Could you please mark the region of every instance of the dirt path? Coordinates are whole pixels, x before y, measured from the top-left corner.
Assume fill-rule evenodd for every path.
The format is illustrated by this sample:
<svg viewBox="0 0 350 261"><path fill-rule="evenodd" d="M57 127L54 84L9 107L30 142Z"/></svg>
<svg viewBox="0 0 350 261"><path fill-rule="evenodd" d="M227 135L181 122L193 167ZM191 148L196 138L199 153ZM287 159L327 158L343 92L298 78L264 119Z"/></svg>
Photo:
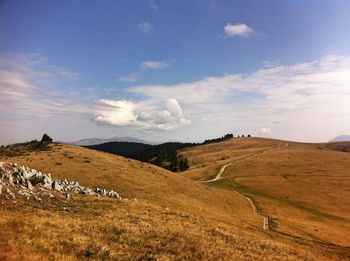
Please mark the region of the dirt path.
<svg viewBox="0 0 350 261"><path fill-rule="evenodd" d="M263 228L264 230L268 230L270 229L269 225L270 221L269 222L269 217L264 215L261 213L261 209L259 208L258 207L254 200L250 197L239 193L239 194L244 196L249 202L255 214L259 215L259 216L263 217Z"/></svg>
<svg viewBox="0 0 350 261"><path fill-rule="evenodd" d="M260 209L252 198L243 194L242 194L237 191L234 191L238 194L244 197L250 204L255 214L256 214L262 217L263 219L263 228L264 230L268 230L270 229L269 224L269 218L266 216L262 214ZM212 179L204 181L201 181L199 182L206 183L212 182L222 179L222 175L228 166L232 164L233 163L229 163L222 166L216 176Z"/></svg>
<svg viewBox="0 0 350 261"><path fill-rule="evenodd" d="M224 165L220 168L220 169L218 173L214 179L212 179L204 181L200 181L200 182L205 183L216 181L222 179L221 175L222 175L227 167L233 163L229 163Z"/></svg>
<svg viewBox="0 0 350 261"><path fill-rule="evenodd" d="M264 215L253 197L246 195L235 190L233 191L246 199L250 204L255 214L263 218L263 226L262 226L264 230L279 234L279 235L297 240L301 240L301 242L307 242L319 244L328 248L332 248L344 250L350 250L350 247L346 246L342 246L316 238L314 239L308 239L281 231L277 231L272 224L271 217ZM222 166L219 171L215 178L208 180L202 181L198 182L207 183L213 182L223 178L222 175L228 166L233 163L229 163ZM236 162L234 162L235 164L239 162L250 158L259 154L264 154L265 152L276 148L270 148L261 152L246 156L242 158ZM290 145L286 142L285 146L287 147ZM284 146L281 143L279 147Z"/></svg>

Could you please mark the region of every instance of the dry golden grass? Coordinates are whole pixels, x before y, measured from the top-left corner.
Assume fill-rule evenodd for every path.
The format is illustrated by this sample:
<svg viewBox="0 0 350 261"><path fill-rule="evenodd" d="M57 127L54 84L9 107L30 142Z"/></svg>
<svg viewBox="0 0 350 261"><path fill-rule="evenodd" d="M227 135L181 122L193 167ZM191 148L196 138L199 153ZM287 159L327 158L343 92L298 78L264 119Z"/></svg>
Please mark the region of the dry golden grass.
<svg viewBox="0 0 350 261"><path fill-rule="evenodd" d="M249 207L239 196L223 190L214 190L180 175L175 174L159 167L126 158L79 147L57 144L52 144L52 151L34 152L29 155L9 158L0 158L0 161L13 162L46 172L50 172L54 178L79 181L84 186L114 189L124 198L136 198L145 200L166 206L170 206L176 208L190 209L198 213L205 215L215 212L218 218L225 216L237 215L236 209L245 209L246 216L243 215L242 219L249 220L254 224L255 218L251 218ZM237 206L235 209L230 206Z"/></svg>
<svg viewBox="0 0 350 261"><path fill-rule="evenodd" d="M234 144L242 150L232 153L231 141L194 148L202 150L203 155L199 157L196 151L186 150L194 166L184 175L175 174L155 166L104 153L73 146L53 144L50 151L33 152L28 155L8 158L2 157L0 161L15 162L46 172L51 172L54 178L65 178L78 181L85 186L113 189L131 200L121 202L117 200L75 195L70 200L66 200L58 193L54 199L44 199L43 205L33 201L26 201L18 197L15 203L0 196L0 260L40 260L47 259L70 260L80 259L149 260L255 260L259 259L274 260L338 260L350 259L350 252L331 244L327 246L309 241L286 237L276 233L263 231L261 218L253 213L251 207L244 197L228 190L227 184L216 184L226 189L213 188L187 178L186 175L198 178L214 175L221 165L234 159L242 163L249 159L247 155L261 154L273 152L271 148L280 142L259 140L254 144ZM276 203L264 203L261 198L254 194L264 209ZM223 175L229 175L236 166L232 164ZM237 183L232 181L229 185Z"/></svg>
<svg viewBox="0 0 350 261"><path fill-rule="evenodd" d="M119 202L111 199L90 199L76 196L74 200L64 201L56 200L39 205L33 202L17 202L16 206L1 207L0 227L0 246L2 250L0 259L11 260L45 260L49 259L70 260L82 259L149 260L229 260L236 259L255 260L260 259L262 255L268 260L311 260L312 256L291 247L283 245L261 237L239 231L233 232L232 227L222 222L216 224L187 212L162 207L140 201Z"/></svg>
<svg viewBox="0 0 350 261"><path fill-rule="evenodd" d="M232 162L223 175L225 179L210 183L211 186L234 190L254 197L264 214L270 216L273 222L273 229L288 238L296 238L317 244L336 245L340 252L348 253L350 244L350 153L340 152L326 149L333 146L318 144L305 144L274 140L254 138L246 138L244 139L236 139L225 142L187 149L182 152L189 158L191 169L183 174L193 179L206 179L213 176L217 169L225 163Z"/></svg>

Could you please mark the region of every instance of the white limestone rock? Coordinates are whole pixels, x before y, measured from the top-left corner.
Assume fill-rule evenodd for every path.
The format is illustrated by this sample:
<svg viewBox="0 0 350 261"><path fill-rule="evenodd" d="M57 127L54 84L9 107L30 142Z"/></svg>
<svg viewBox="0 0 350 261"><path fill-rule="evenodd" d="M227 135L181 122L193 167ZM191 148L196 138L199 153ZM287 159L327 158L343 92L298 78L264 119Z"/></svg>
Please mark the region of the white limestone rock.
<svg viewBox="0 0 350 261"><path fill-rule="evenodd" d="M121 199L118 193L113 190L109 190L97 188L93 191L91 188L82 186L76 181L70 181L66 179L62 180L53 180L50 173L42 173L36 170L24 166L20 166L15 163L5 164L4 162L0 162L0 194L5 194L6 199L15 199L15 193L11 192L10 187L18 194L27 198L28 201L31 198L35 198L38 202L42 202L42 198L49 197L51 198L55 196L49 192L52 189L65 194L64 195L68 200L71 193L75 193L79 194L88 195L106 196L118 199Z"/></svg>
<svg viewBox="0 0 350 261"><path fill-rule="evenodd" d="M58 180L54 180L54 182L52 184L52 188L57 191L61 191L62 190L62 186L60 184Z"/></svg>
<svg viewBox="0 0 350 261"><path fill-rule="evenodd" d="M27 178L26 182L26 186L29 190L33 190L34 189L33 186L29 180Z"/></svg>

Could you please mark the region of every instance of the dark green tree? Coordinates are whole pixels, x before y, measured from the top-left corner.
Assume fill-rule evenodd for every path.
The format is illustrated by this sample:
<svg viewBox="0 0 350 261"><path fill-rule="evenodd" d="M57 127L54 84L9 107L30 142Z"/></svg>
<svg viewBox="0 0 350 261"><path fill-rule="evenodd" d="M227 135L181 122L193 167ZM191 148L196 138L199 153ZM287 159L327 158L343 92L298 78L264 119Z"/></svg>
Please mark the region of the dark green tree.
<svg viewBox="0 0 350 261"><path fill-rule="evenodd" d="M180 158L179 165L179 169L180 171L184 171L188 169L189 168L189 164L187 158L182 158L181 160Z"/></svg>

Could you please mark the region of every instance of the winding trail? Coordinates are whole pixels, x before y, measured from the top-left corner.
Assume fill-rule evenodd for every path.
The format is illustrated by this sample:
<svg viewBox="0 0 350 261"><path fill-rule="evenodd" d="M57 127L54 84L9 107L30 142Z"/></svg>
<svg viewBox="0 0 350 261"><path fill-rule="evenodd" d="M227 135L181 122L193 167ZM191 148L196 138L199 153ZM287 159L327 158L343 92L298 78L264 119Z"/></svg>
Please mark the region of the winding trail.
<svg viewBox="0 0 350 261"><path fill-rule="evenodd" d="M255 214L259 215L259 216L263 217L263 229L266 230L270 230L270 228L269 223L270 225L269 217L261 213L261 209L259 208L258 207L254 200L250 197L243 194L243 195L249 202Z"/></svg>
<svg viewBox="0 0 350 261"><path fill-rule="evenodd" d="M244 194L239 193L238 191L233 191L240 195L244 197L250 204L255 214L256 214L262 217L263 219L263 228L264 230L268 230L270 229L269 225L270 221L269 222L269 217L262 214L261 211L261 210L257 205L253 198L250 197ZM228 166L232 164L233 163L227 163L221 167L215 178L209 180L201 181L199 182L206 183L213 182L219 180L223 178L222 175Z"/></svg>
<svg viewBox="0 0 350 261"><path fill-rule="evenodd" d="M303 242L307 241L308 242L316 243L324 246L328 248L329 247L333 247L338 249L342 249L350 250L350 247L346 246L342 246L329 242L318 239L308 239L304 238L284 232L275 230L272 226L271 228L271 223L272 223L269 216L264 215L258 205L252 197L234 190L232 191L234 192L245 198L250 204L255 214L258 215L263 218L263 230L264 230L276 233L286 237L292 238L296 240L300 240ZM229 163L222 166L219 171L215 178L208 180L204 181L200 181L198 182L207 183L213 182L223 178L222 175L228 166L232 164L233 163Z"/></svg>
<svg viewBox="0 0 350 261"><path fill-rule="evenodd" d="M201 181L199 182L205 183L212 182L222 179L221 175L222 175L227 167L233 163L229 163L224 165L223 165L220 169L218 173L215 178L209 180Z"/></svg>
<svg viewBox="0 0 350 261"><path fill-rule="evenodd" d="M314 244L319 244L327 248L332 248L344 250L350 250L350 246L343 246L339 245L326 241L317 238L313 239L308 239L295 235L280 231L274 229L273 223L270 217L263 214L257 203L254 198L243 193L238 192L237 190L232 190L237 194L244 197L249 203L253 210L255 214L263 218L263 230L273 232L285 237L291 238L295 240L299 240L304 243L307 242ZM227 167L234 163L231 162L226 164L221 167L215 178L207 180L198 180L198 182L204 183L208 183L217 181L223 179L222 175L225 171ZM276 148L269 148L262 151L262 152L250 154L238 160L235 164L243 160L257 156L259 154L264 154L268 151ZM284 146L289 148L289 143L284 144ZM283 146L283 144L280 144L279 147Z"/></svg>

